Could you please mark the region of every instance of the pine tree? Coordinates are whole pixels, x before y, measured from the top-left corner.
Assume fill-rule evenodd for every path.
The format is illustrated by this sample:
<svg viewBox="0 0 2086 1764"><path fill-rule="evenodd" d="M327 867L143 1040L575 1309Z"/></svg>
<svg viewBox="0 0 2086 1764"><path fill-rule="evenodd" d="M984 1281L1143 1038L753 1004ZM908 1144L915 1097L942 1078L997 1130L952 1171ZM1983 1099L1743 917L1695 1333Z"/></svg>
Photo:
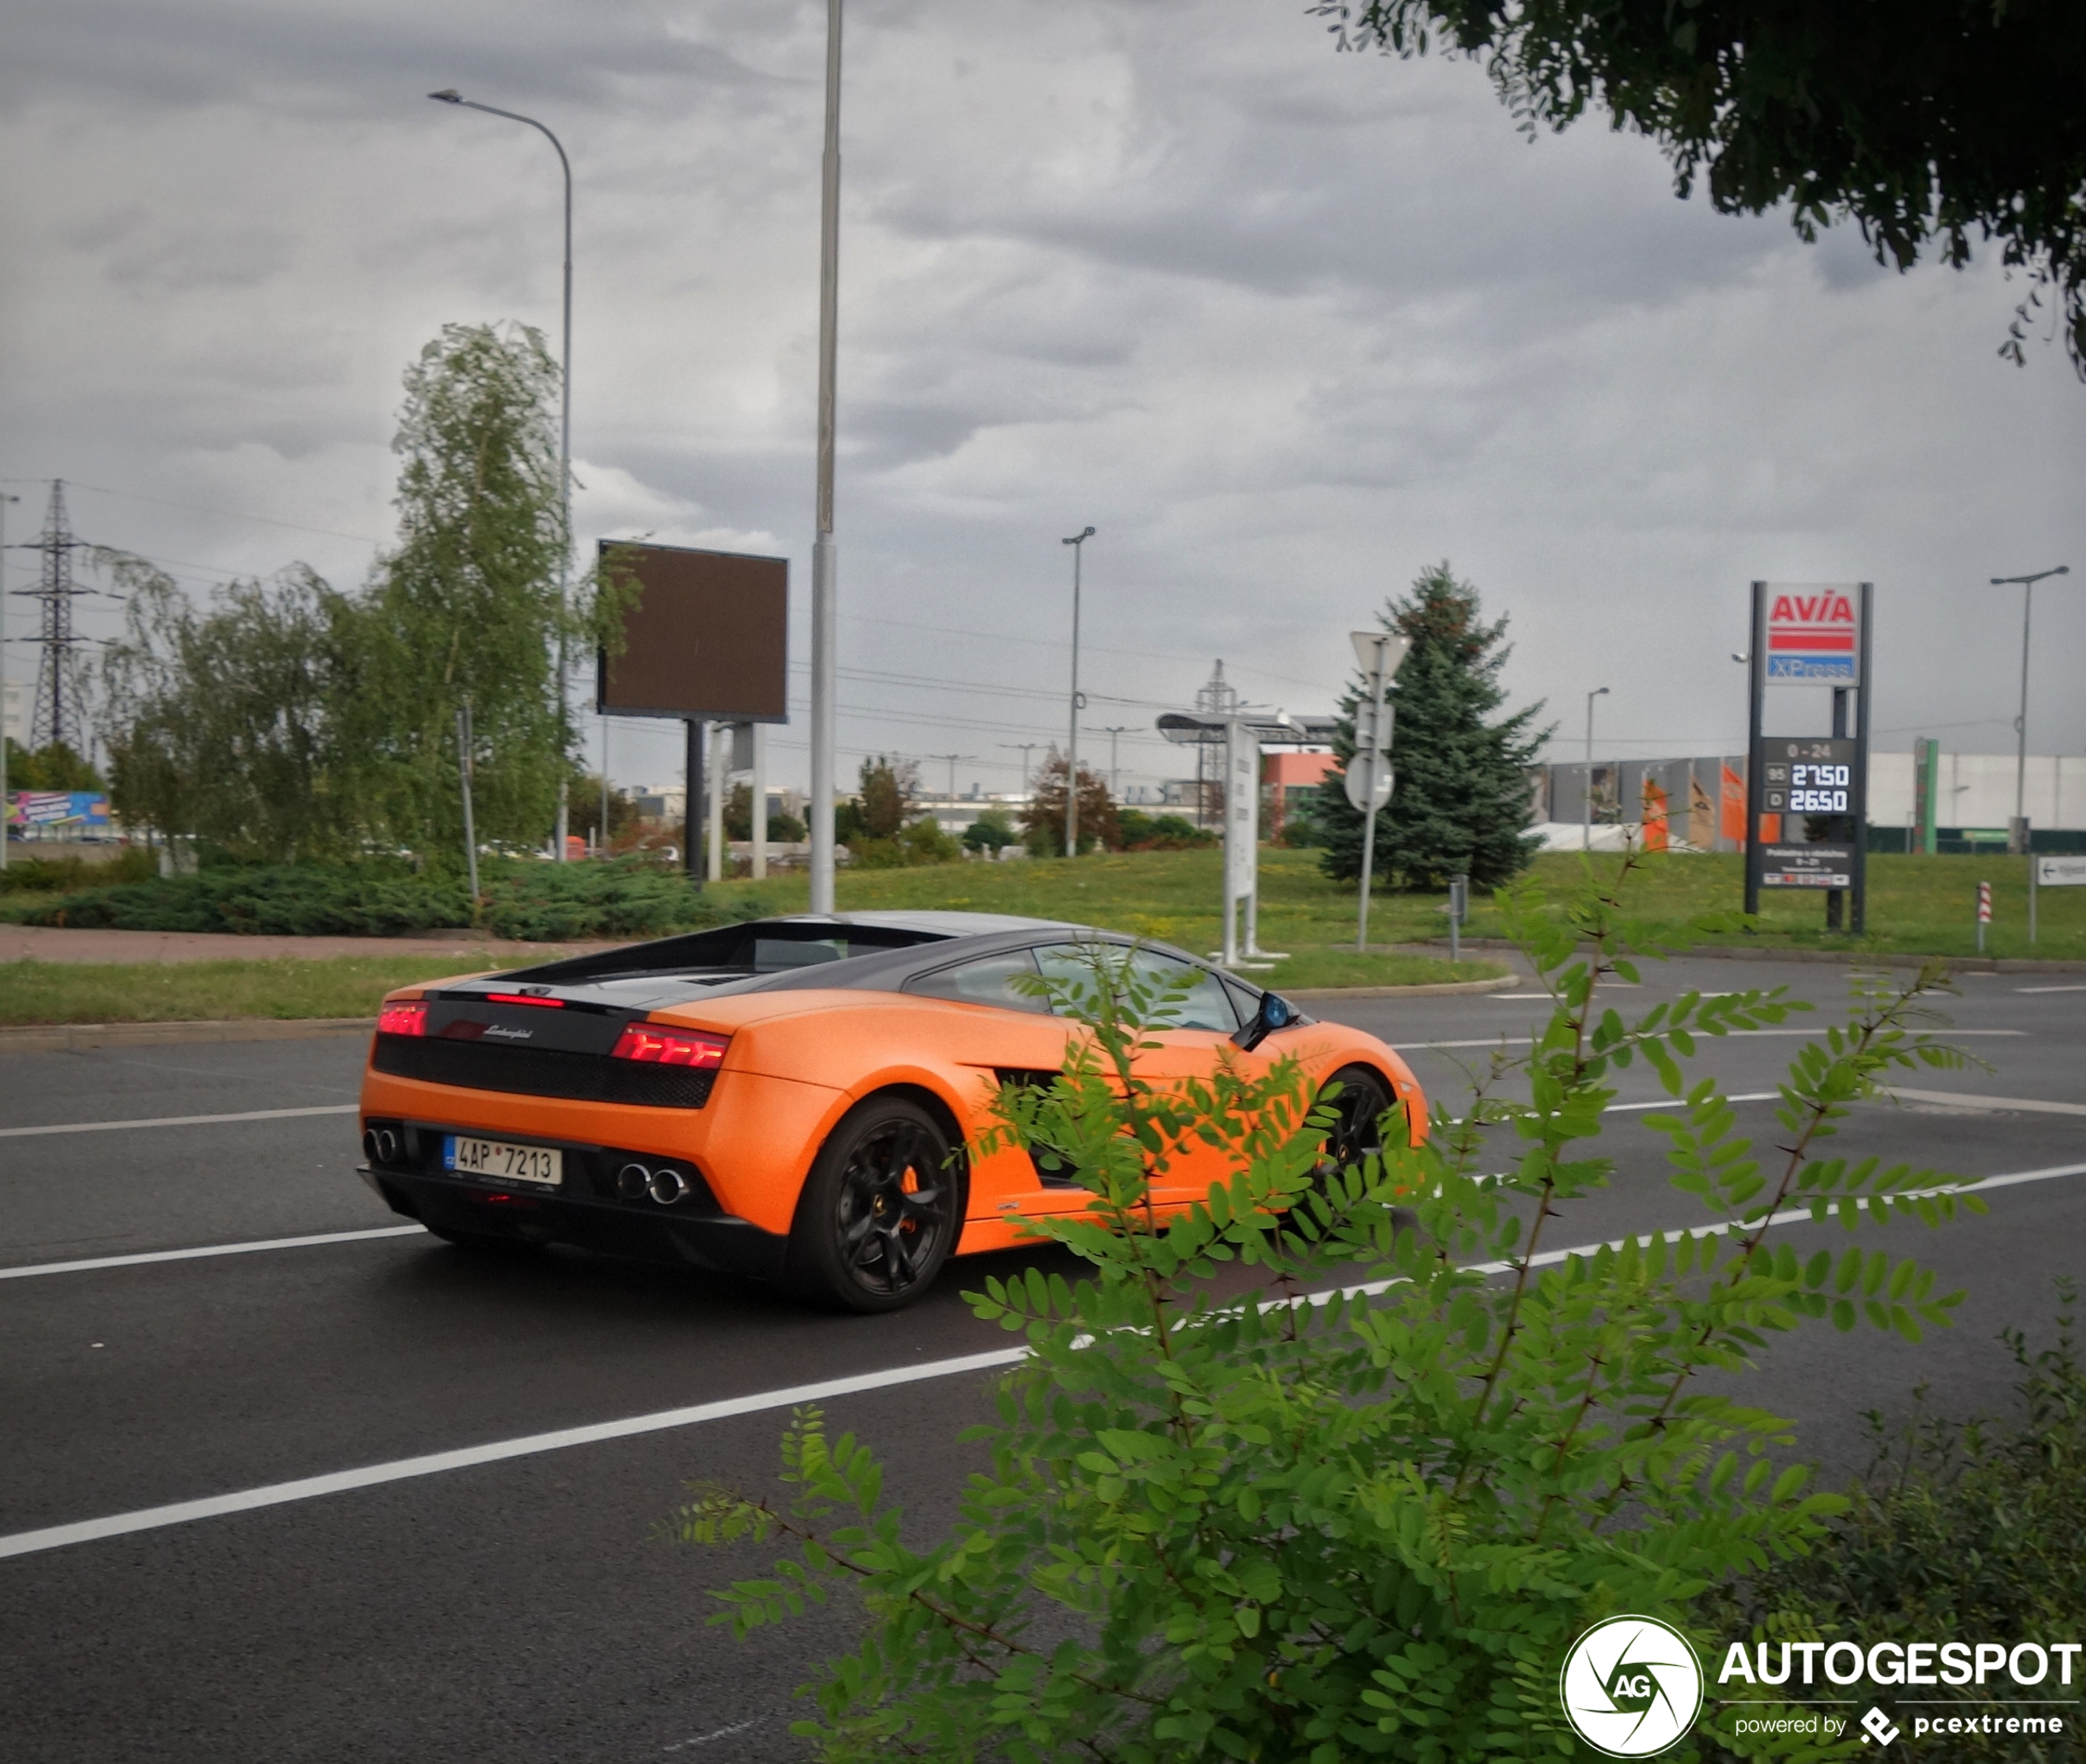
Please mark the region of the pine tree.
<svg viewBox="0 0 2086 1764"><path fill-rule="evenodd" d="M1528 772L1549 733L1529 728L1543 706L1537 704L1494 723L1486 720L1505 701L1497 678L1511 651L1504 641L1507 620L1483 622L1477 588L1457 580L1446 561L1422 571L1404 599L1387 602L1379 622L1410 639L1411 647L1396 676L1393 797L1377 820L1374 873L1382 885L1440 889L1452 873L1467 873L1476 887L1496 888L1526 865L1535 848L1523 835L1530 790ZM1344 696L1334 746L1340 767L1320 788L1313 817L1327 839L1320 867L1334 880L1355 880L1360 875L1364 821L1344 796L1344 770L1354 751L1354 713L1365 690L1358 677Z"/></svg>

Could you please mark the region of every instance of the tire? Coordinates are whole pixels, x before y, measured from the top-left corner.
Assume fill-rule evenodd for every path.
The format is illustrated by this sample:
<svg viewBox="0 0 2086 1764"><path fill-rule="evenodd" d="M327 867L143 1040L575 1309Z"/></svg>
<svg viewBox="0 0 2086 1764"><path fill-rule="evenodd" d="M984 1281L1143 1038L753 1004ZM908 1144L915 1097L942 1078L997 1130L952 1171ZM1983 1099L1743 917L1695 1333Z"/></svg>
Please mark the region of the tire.
<svg viewBox="0 0 2086 1764"><path fill-rule="evenodd" d="M822 1307L863 1313L894 1312L914 1302L931 1286L953 1247L963 1222L963 1183L947 1132L926 1109L900 1096L872 1097L857 1106L835 1128L816 1157L796 1210L788 1246L785 1283L797 1297Z"/></svg>
<svg viewBox="0 0 2086 1764"><path fill-rule="evenodd" d="M1370 1155L1381 1154L1384 1146L1381 1124L1394 1104L1388 1082L1376 1069L1360 1064L1339 1068L1321 1089L1320 1100L1325 1100L1324 1090L1338 1084L1341 1094L1330 1100L1338 1119L1326 1142L1327 1155L1314 1172L1314 1186L1321 1192L1326 1178L1334 1173L1343 1173ZM1402 1205L1390 1209L1394 1229L1404 1233L1417 1229L1417 1215Z"/></svg>
<svg viewBox="0 0 2086 1764"><path fill-rule="evenodd" d="M1325 1090L1337 1085L1341 1093L1329 1101L1336 1115L1335 1126L1326 1139L1327 1156L1321 1169L1344 1171L1382 1149L1381 1119L1394 1105L1388 1082L1372 1068L1353 1064L1337 1071L1321 1090L1319 1100L1326 1102Z"/></svg>

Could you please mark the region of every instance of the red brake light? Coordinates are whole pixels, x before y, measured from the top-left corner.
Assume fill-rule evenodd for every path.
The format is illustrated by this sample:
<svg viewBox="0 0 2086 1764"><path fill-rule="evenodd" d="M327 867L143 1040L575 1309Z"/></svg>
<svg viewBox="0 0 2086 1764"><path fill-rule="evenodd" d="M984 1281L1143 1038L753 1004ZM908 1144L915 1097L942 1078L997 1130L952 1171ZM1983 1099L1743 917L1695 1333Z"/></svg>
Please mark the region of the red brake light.
<svg viewBox="0 0 2086 1764"><path fill-rule="evenodd" d="M490 993L485 995L488 1001L494 1004L556 1008L564 1008L564 1001L558 999L509 993Z"/></svg>
<svg viewBox="0 0 2086 1764"><path fill-rule="evenodd" d="M714 1070L719 1066L728 1044L728 1037L697 1031L668 1029L641 1023L626 1027L612 1052L615 1058L704 1070Z"/></svg>
<svg viewBox="0 0 2086 1764"><path fill-rule="evenodd" d="M427 1005L421 1002L384 1004L381 1008L377 1025L378 1033L416 1036L425 1036Z"/></svg>

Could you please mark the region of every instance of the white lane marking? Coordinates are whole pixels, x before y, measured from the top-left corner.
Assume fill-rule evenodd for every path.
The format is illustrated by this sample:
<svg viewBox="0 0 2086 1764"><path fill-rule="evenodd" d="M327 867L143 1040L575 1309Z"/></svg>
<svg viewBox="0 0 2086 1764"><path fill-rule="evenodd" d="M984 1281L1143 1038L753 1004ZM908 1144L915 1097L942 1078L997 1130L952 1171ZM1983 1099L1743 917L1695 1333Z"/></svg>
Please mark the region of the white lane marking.
<svg viewBox="0 0 2086 1764"><path fill-rule="evenodd" d="M2086 991L2086 985L2075 984L2018 987L2012 989L2019 994L2044 994Z"/></svg>
<svg viewBox="0 0 2086 1764"><path fill-rule="evenodd" d="M0 1558L35 1554L65 1546L561 1449L687 1426L840 1397L1012 1366L1027 1357L1027 1348L1016 1348L866 1373L609 1422L537 1434L2 1537ZM1983 1177L1971 1189L1921 1191L1921 1194L1978 1192L2086 1174L2086 1163ZM1537 1253L1531 1266L1549 1266L1620 1244L1620 1239ZM1655 1233L1672 1243L1684 1237L1723 1234L1734 1227L1716 1222L1706 1226L1638 1234L1640 1243ZM1779 1211L1768 1220L1773 1225L1812 1223L1808 1208ZM1388 1281L1341 1289L1354 1295L1381 1292L1393 1283ZM1504 1262L1475 1265L1475 1271L1500 1274L1514 1265ZM1329 1293L1302 1295L1296 1302L1324 1302Z"/></svg>
<svg viewBox="0 0 2086 1764"><path fill-rule="evenodd" d="M1385 1044L1395 1051L1420 1050L1531 1045L1531 1037L1497 1036L1475 1039L1439 1040L1404 1044ZM1818 1037L1822 1032L1822 1029L1807 1028L1772 1028L1726 1031L1721 1037L1696 1028L1688 1031L1698 1042L1748 1037ZM2033 1032L2014 1029L1950 1029L1937 1032L1937 1040L1946 1040L1967 1037L2026 1037Z"/></svg>
<svg viewBox="0 0 2086 1764"><path fill-rule="evenodd" d="M690 1748L707 1744L717 1739L742 1733L763 1724L769 1717L760 1716L738 1722L706 1734L669 1744L661 1748L664 1753L670 1753Z"/></svg>
<svg viewBox="0 0 2086 1764"><path fill-rule="evenodd" d="M2023 1099L1987 1095L1921 1089L1891 1086L1886 1093L1890 1096L1921 1103L1946 1105L1972 1109L1995 1111L2013 1110L2086 1116L2086 1104Z"/></svg>
<svg viewBox="0 0 2086 1764"><path fill-rule="evenodd" d="M1527 992L1523 993L1496 993L1485 995L1494 1001L1520 1001L1547 999L1552 995L1543 992Z"/></svg>
<svg viewBox="0 0 2086 1764"><path fill-rule="evenodd" d="M214 1496L0 1537L0 1558L27 1555L90 1541L562 1449L828 1400L852 1394L1012 1366L1027 1356L1027 1348L1016 1348L873 1371L604 1422L567 1428L278 1483Z"/></svg>
<svg viewBox="0 0 2086 1764"><path fill-rule="evenodd" d="M131 1128L150 1128L352 1114L359 1109L359 1103L177 1117L133 1119L0 1128L0 1138L96 1132Z"/></svg>
<svg viewBox="0 0 2086 1764"><path fill-rule="evenodd" d="M1610 1105L1603 1113L1634 1112L1664 1108L1685 1109L1688 1106L1685 1100L1669 1098L1651 1102L1639 1102ZM1722 1099L1728 1103L1743 1103L1779 1100L1780 1092L1736 1093Z"/></svg>
<svg viewBox="0 0 2086 1764"><path fill-rule="evenodd" d="M133 1254L0 1268L0 1280L116 1268L388 1238L423 1233L425 1228L416 1224Z"/></svg>

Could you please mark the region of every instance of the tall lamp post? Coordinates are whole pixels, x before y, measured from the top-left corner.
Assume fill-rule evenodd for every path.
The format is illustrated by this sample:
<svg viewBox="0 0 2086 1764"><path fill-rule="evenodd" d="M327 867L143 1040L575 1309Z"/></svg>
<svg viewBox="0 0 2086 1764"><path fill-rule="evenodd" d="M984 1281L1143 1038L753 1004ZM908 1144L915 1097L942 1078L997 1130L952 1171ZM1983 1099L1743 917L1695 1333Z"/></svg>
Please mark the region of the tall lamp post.
<svg viewBox="0 0 2086 1764"><path fill-rule="evenodd" d="M810 907L813 912L829 913L835 910L834 797L837 707L837 550L834 540L834 492L836 398L839 204L841 170L839 141L842 53L842 0L829 0L824 141L822 166L816 504L816 537L813 549L811 708Z"/></svg>
<svg viewBox="0 0 2086 1764"><path fill-rule="evenodd" d="M1118 739L1121 733L1130 732L1133 726L1123 725L1105 726L1104 732L1110 736L1110 790L1111 797L1120 802L1119 770L1118 762Z"/></svg>
<svg viewBox="0 0 2086 1764"><path fill-rule="evenodd" d="M567 604L572 540L570 413L572 267L572 180L569 159L558 136L545 125L535 118L464 98L453 88L427 94L434 100L521 122L538 131L549 141L558 156L563 181L563 300L560 376L561 405L559 466L561 540L558 579L560 622L556 658L560 755L555 861L566 862L569 812L563 753L568 710L567 637L563 627Z"/></svg>
<svg viewBox="0 0 2086 1764"><path fill-rule="evenodd" d="M1598 696L1609 695L1610 689L1606 686L1589 691L1587 696L1584 783L1583 796L1583 852L1590 852L1593 779L1592 769L1593 742L1594 701Z"/></svg>
<svg viewBox="0 0 2086 1764"><path fill-rule="evenodd" d="M1072 655L1065 842L1065 854L1070 858L1077 855L1078 717L1084 703L1078 688L1078 664L1082 563L1084 542L1095 535L1096 529L1089 525L1079 535L1065 538L1060 542L1074 549L1074 570L1072 634Z"/></svg>
<svg viewBox="0 0 2086 1764"><path fill-rule="evenodd" d="M2061 565L2044 571L2026 575L1990 579L1992 586L2021 585L2024 588L2024 619L2019 712L2015 722L2017 733L2017 779L2015 815L2010 832L2009 848L2024 854L2029 852L2029 842L2025 812L2026 716L2029 690L2033 586L2044 578L2069 574L2068 566Z"/></svg>
<svg viewBox="0 0 2086 1764"><path fill-rule="evenodd" d="M5 779L9 752L9 738L5 733L4 708L6 676L6 652L5 622L7 603L4 581L5 558L5 512L7 505L19 503L21 498L16 494L0 494L0 871L7 868L12 810L12 796Z"/></svg>

